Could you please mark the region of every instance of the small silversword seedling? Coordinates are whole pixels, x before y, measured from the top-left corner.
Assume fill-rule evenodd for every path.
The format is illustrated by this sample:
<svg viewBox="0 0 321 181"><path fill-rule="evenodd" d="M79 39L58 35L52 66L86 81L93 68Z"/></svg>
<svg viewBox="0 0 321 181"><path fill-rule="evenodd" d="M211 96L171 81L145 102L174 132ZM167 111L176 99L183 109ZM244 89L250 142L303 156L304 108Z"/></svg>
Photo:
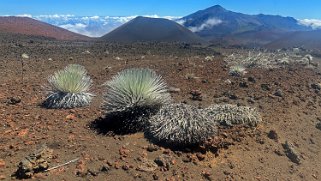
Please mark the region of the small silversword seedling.
<svg viewBox="0 0 321 181"><path fill-rule="evenodd" d="M47 86L47 90L48 94L46 99L43 104L46 108L70 108L81 107L89 105L94 95L89 92L92 82L91 78L87 74L87 72L83 66L75 64L71 64L66 67L62 70L57 71L53 75L48 78L49 85Z"/></svg>
<svg viewBox="0 0 321 181"><path fill-rule="evenodd" d="M207 140L208 138L217 134L217 127L215 122L211 121L211 119L199 109L193 106L184 104L169 104L163 106L156 115L152 116L149 121L149 124L146 130L147 135L154 141L164 144L174 146L187 146L192 145L199 144Z"/></svg>
<svg viewBox="0 0 321 181"><path fill-rule="evenodd" d="M248 72L246 72L244 67L240 65L235 65L237 66L231 66L229 70L229 74L233 76L242 76L246 74Z"/></svg>
<svg viewBox="0 0 321 181"><path fill-rule="evenodd" d="M210 117L210 119L214 122L216 122L223 126L245 125L252 127L257 126L258 123L262 121L262 118L259 112L254 108L249 107L245 106L240 106L229 104L224 104L220 105L218 104L216 105L212 105L207 108L203 110L206 115Z"/></svg>

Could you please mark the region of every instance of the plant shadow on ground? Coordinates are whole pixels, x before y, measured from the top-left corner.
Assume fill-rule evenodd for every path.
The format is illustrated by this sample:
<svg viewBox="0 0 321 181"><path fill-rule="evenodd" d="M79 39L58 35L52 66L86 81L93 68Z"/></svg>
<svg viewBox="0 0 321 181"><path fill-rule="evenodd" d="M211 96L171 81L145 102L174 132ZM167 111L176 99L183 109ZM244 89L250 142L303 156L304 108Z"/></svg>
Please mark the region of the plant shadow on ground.
<svg viewBox="0 0 321 181"><path fill-rule="evenodd" d="M97 132L97 134L108 135L126 135L144 131L150 117L151 116L157 113L158 109L152 108L154 109L151 109L143 107L140 107L136 108L131 108L124 111L114 112L107 113L106 115L98 118L89 124L89 127Z"/></svg>
<svg viewBox="0 0 321 181"><path fill-rule="evenodd" d="M206 154L206 152L210 152L217 156L222 149L228 149L229 145L234 145L230 141L222 139L222 137L220 136L216 136L209 138L205 141L199 144L187 145L178 145L165 143L155 140L147 133L145 133L145 138L149 140L151 143L162 147L166 149L169 149L175 152L188 153L199 153Z"/></svg>
<svg viewBox="0 0 321 181"><path fill-rule="evenodd" d="M172 143L171 144L162 142L163 141L155 140L154 138L150 133L146 132L144 132L144 137L149 140L152 144L160 146L166 149L171 149L169 150L176 151L186 153L200 152L204 153L206 152L205 148L204 150L200 144L181 145L180 145Z"/></svg>
<svg viewBox="0 0 321 181"><path fill-rule="evenodd" d="M92 122L88 126L93 130L95 130L97 134L113 136L114 135L124 135L133 134L142 131L142 128L134 124L134 121L129 121L128 117L115 115L105 115L107 116L97 118Z"/></svg>

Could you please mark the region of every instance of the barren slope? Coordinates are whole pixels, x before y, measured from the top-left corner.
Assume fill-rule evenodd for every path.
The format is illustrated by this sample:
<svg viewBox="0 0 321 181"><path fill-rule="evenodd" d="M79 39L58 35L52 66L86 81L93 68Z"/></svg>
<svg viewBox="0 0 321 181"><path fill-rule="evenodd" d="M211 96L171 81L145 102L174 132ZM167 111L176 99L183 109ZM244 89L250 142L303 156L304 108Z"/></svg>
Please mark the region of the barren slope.
<svg viewBox="0 0 321 181"><path fill-rule="evenodd" d="M78 34L74 33L62 28L58 27L26 17L0 17L0 32L3 33L21 34L26 35L42 36L45 37L54 38L58 40L90 40L90 38L83 35Z"/></svg>

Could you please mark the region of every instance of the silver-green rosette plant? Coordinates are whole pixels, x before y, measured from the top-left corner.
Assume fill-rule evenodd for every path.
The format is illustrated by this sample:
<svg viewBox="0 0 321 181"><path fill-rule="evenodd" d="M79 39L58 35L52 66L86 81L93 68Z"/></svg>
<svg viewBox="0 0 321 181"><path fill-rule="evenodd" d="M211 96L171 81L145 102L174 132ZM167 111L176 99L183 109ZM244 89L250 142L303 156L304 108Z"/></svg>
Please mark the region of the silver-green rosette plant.
<svg viewBox="0 0 321 181"><path fill-rule="evenodd" d="M178 103L180 104L172 104L164 105L159 111L159 112L150 118L148 126L146 129L146 134L152 141L169 146L177 146L175 147L190 146L200 144L207 140L207 138L217 135L217 127L216 123L211 120L210 117L205 114L203 114L202 110L194 106Z"/></svg>
<svg viewBox="0 0 321 181"><path fill-rule="evenodd" d="M232 76L237 76L239 77L245 75L247 73L245 67L244 67L240 65L234 65L236 66L231 66L229 70L229 74Z"/></svg>
<svg viewBox="0 0 321 181"><path fill-rule="evenodd" d="M48 78L48 84L46 87L48 94L46 99L43 104L44 107L57 109L62 108L71 108L87 106L91 103L92 98L94 95L88 91L92 85L92 81L86 70L83 66L75 64L71 64L67 66L62 70L56 71L53 75Z"/></svg>
<svg viewBox="0 0 321 181"><path fill-rule="evenodd" d="M104 96L103 108L106 112L108 114L114 115L119 117L128 124L132 124L133 127L140 127L145 124L145 120L152 112L156 112L161 106L170 102L171 101L171 97L168 91L167 85L160 75L157 75L156 72L150 69L138 68L134 68L130 69L127 69L120 72L116 75L109 81L105 83L107 90Z"/></svg>
<svg viewBox="0 0 321 181"><path fill-rule="evenodd" d="M243 125L251 127L255 127L258 123L262 122L262 118L260 114L257 110L258 109L250 107L244 106L240 106L229 104L214 104L203 110L205 115L209 116L212 121L217 123L223 126L228 126Z"/></svg>

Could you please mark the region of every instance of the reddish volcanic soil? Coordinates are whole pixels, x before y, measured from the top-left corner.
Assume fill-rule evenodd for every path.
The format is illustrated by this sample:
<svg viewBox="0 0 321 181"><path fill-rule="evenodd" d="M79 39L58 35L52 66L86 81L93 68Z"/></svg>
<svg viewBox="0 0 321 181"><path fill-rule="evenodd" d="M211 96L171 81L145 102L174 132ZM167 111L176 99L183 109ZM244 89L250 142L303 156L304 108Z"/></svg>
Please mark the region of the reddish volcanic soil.
<svg viewBox="0 0 321 181"><path fill-rule="evenodd" d="M0 33L9 33L18 34L29 35L40 36L57 39L58 40L89 40L92 39L86 36L74 33L65 29L61 28L42 22L30 18L24 17L0 17Z"/></svg>
<svg viewBox="0 0 321 181"><path fill-rule="evenodd" d="M132 45L123 46L98 43L70 43L43 41L38 40L32 43L25 41L0 43L0 56L0 180L10 180L12 174L16 171L18 163L26 156L44 143L53 150L53 157L50 161L50 167L78 158L77 162L46 172L33 175L33 180L166 180L315 180L321 180L321 131L315 127L321 120L321 94L311 87L311 83L321 83L321 77L317 70L294 66L278 69L249 69L247 74L242 78L228 76L228 69L221 56L215 55L214 61L203 61L206 56L215 53L213 49L209 49L170 44ZM104 91L102 84L122 69L131 67L149 67L161 74L170 86L181 89L176 93L172 93L175 102L184 102L202 107L215 103L230 103L257 107L263 117L263 122L256 128L237 128L230 130L220 130L219 143L185 150L173 150L153 145L140 133L127 135L107 134L108 125L99 125L94 128L90 126L104 115L100 107L102 101L101 96ZM85 66L94 81L93 92L97 95L90 107L67 110L49 110L40 106L45 97L42 86L46 84L46 78L55 71L71 63L77 63ZM300 160L299 164L292 162L286 154L283 145L286 141L294 144L293 148ZM203 101L194 101L190 99L190 92L193 88L202 91ZM30 54L30 60L24 60L23 72L20 57L22 53ZM165 166L156 166L154 160L159 157L165 160ZM279 94L273 95L280 88ZM231 83L226 83L227 78Z"/></svg>

